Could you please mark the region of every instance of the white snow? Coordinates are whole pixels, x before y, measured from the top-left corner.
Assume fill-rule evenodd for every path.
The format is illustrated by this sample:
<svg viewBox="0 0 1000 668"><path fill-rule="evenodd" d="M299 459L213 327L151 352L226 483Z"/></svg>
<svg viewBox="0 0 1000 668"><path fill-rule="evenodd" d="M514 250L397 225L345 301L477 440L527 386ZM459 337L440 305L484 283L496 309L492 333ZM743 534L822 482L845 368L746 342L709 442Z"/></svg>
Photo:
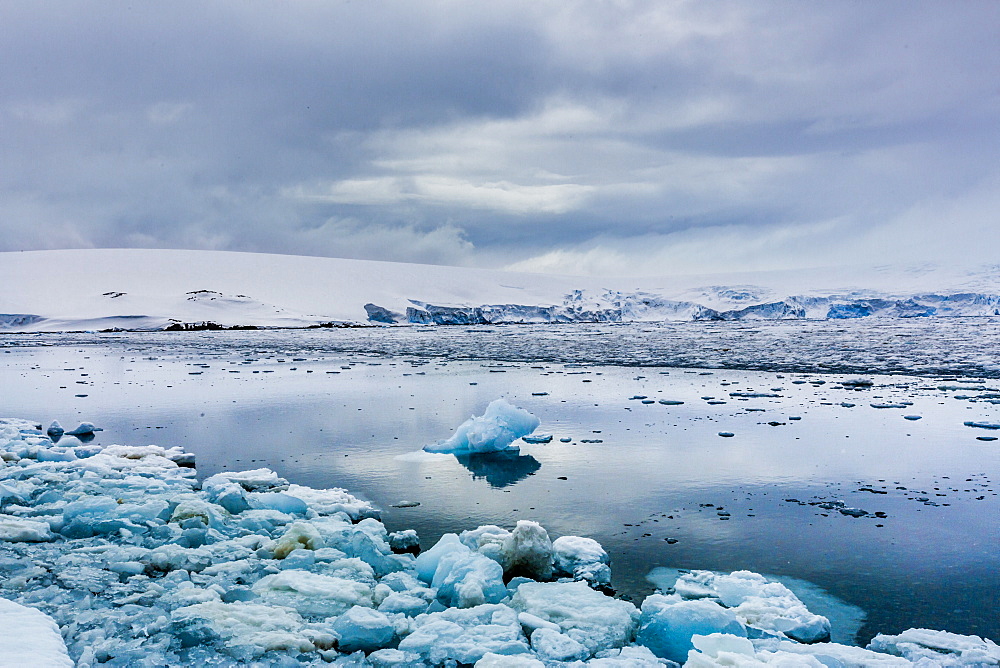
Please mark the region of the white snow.
<svg viewBox="0 0 1000 668"><path fill-rule="evenodd" d="M914 295L973 293L1000 295L1000 275L994 266L967 273L951 268L903 267L860 268L854 267L746 274L601 279L371 261L217 251L130 249L85 249L0 253L0 329L11 331L56 331L109 329L162 329L172 324L213 322L223 326L245 325L267 327L302 326L334 321L369 322L365 304L375 305L405 322L407 309L413 309L415 322L437 309L478 309L486 322L591 319L649 320L690 320L710 308L722 312L756 307L738 317L754 318L797 317L797 313L823 318L831 307L841 308L846 318L867 312L908 313L921 308L906 301ZM992 315L997 304L988 300L972 302L929 300L926 304L943 314Z"/></svg>
<svg viewBox="0 0 1000 668"><path fill-rule="evenodd" d="M0 598L0 664L13 667L64 668L73 668L74 664L68 654L58 627L52 618L37 610Z"/></svg>

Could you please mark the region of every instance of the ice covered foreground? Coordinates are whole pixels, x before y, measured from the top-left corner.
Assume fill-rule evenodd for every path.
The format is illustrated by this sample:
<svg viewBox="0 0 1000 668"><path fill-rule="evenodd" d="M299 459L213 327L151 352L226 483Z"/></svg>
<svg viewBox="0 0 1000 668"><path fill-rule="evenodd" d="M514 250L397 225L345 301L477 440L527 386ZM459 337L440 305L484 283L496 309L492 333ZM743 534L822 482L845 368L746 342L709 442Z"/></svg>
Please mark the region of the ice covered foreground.
<svg viewBox="0 0 1000 668"><path fill-rule="evenodd" d="M340 489L320 490L294 485L265 469L214 475L199 485L184 451L153 446L57 446L34 423L4 418L0 424L0 660L30 665L77 666L316 666L658 666L680 663L691 666L1000 666L1000 648L988 640L927 630L909 630L897 636L877 636L867 649L823 642L830 622L812 613L785 587L752 573L686 572L671 590L648 597L640 608L601 592L610 580L608 555L594 540L566 535L553 541L539 524L522 520L511 530L492 525L445 536L418 557L406 553L416 538L412 531L388 534L373 508Z"/></svg>
<svg viewBox="0 0 1000 668"><path fill-rule="evenodd" d="M478 453L495 452L509 449L514 441L533 432L540 424L539 419L528 411L514 406L502 398L489 403L483 416L471 417L458 427L455 433L449 438L424 447L424 451L442 453Z"/></svg>

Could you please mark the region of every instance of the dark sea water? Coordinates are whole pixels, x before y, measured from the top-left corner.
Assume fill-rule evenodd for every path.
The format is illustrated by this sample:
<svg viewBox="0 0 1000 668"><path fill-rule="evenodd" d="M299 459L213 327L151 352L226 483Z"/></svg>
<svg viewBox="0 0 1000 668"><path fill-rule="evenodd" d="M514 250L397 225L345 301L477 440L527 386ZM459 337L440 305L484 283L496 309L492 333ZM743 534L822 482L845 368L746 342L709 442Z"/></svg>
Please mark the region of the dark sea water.
<svg viewBox="0 0 1000 668"><path fill-rule="evenodd" d="M181 445L196 454L202 476L226 469L271 468L291 481L318 487L342 487L379 505L388 529L416 528L427 548L444 532L533 518L552 534L593 536L611 553L616 591L637 601L653 590L645 575L660 567L729 571L743 569L808 581L868 614L858 640L919 626L1000 639L1000 441L978 440L997 433L964 422L1000 423L1000 385L987 346L996 324L986 318L980 346L967 322L960 338L947 324L880 326L878 341L862 345L867 334L853 324L838 335L810 324L749 327L725 323L694 328L621 326L454 328L152 334L0 336L0 414L72 426L84 419L103 427L98 443ZM461 422L500 396L532 412L555 439L504 457L413 456L423 445L448 437ZM873 385L857 387L840 383L861 376ZM860 518L842 512L841 507L866 511ZM415 507L393 508L403 500L419 502Z"/></svg>

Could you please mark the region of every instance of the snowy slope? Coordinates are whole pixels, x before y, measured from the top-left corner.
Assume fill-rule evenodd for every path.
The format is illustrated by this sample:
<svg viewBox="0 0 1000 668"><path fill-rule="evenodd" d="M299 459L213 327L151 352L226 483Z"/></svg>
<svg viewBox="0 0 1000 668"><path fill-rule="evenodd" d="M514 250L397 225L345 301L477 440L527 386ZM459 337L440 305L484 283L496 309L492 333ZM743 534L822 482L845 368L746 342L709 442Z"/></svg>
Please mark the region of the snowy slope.
<svg viewBox="0 0 1000 668"><path fill-rule="evenodd" d="M1000 309L1000 267L967 272L923 266L915 268L852 268L746 274L617 279L516 273L488 270L370 261L215 251L97 249L0 253L0 326L6 331L50 331L118 328L131 329L160 329L175 323L217 323L223 326L299 327L328 322L470 323L503 322L753 319L992 315Z"/></svg>

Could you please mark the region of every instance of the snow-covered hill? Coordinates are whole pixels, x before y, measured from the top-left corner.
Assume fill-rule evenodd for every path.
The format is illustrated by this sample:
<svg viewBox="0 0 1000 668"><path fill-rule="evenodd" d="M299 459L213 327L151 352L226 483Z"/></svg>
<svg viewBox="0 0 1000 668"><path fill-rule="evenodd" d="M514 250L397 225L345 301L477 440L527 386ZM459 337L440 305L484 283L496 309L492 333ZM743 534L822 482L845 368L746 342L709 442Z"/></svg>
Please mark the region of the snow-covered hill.
<svg viewBox="0 0 1000 668"><path fill-rule="evenodd" d="M219 326L298 327L330 323L397 323L472 324L514 322L712 320L1000 315L1000 267L985 267L975 271L922 267L854 268L652 278L600 278L563 276L371 261L214 251L98 249L0 253L0 329L7 331L53 331L110 329L160 329L212 323Z"/></svg>

